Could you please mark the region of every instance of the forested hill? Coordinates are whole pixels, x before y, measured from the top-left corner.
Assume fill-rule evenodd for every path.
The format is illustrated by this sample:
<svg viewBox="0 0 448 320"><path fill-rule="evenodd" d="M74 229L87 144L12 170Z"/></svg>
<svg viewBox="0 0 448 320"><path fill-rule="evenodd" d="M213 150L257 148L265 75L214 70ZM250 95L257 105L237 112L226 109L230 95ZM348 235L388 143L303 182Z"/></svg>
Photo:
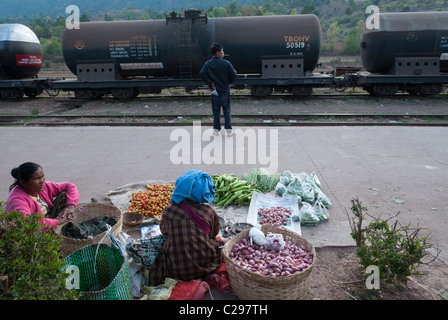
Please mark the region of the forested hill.
<svg viewBox="0 0 448 320"><path fill-rule="evenodd" d="M60 16L64 16L66 7L70 5L77 5L82 12L89 12L90 14L105 13L131 8L136 9L150 9L154 11L179 11L181 7L188 8L194 8L224 7L230 4L232 0L147 0L56 0L0 0L0 18L23 16L49 16L54 18ZM263 0L239 0L238 4L244 4L261 2ZM304 3L305 1L301 0L300 2Z"/></svg>
<svg viewBox="0 0 448 320"><path fill-rule="evenodd" d="M371 4L377 5L382 12L393 11L411 11L446 10L448 6L448 0L394 0L390 1L382 0L162 0L62 0L0 0L0 19L4 21L9 18L14 19L23 19L23 17L48 17L55 18L66 15L66 8L70 5L77 5L82 12L87 12L91 15L103 15L115 12L134 10L144 10L148 12L162 12L179 11L183 8L194 8L209 11L215 8L243 7L258 6L263 8L264 15L267 7L272 14L287 14L292 11L299 13L304 10L311 11L321 17L327 18L332 15L342 17L353 14L359 8L364 8Z"/></svg>

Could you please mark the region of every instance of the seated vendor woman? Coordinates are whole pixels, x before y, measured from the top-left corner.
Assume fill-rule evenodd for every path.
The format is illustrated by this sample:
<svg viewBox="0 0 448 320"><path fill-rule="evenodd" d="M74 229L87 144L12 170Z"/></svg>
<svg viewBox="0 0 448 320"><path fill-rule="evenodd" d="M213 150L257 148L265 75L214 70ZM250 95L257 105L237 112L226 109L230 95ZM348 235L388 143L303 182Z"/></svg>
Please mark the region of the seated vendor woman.
<svg viewBox="0 0 448 320"><path fill-rule="evenodd" d="M149 285L157 285L164 281L165 277L186 281L203 278L217 269L222 262L221 247L223 242L215 239L219 232L219 218L216 212L210 204L215 201L215 187L211 178L206 172L195 170L189 170L177 179L170 203L163 212L160 222L160 229L165 238L165 243L149 271Z"/></svg>
<svg viewBox="0 0 448 320"><path fill-rule="evenodd" d="M43 169L40 165L30 162L26 162L16 168L12 169L11 174L15 181L10 187L10 194L6 202L6 208L7 212L16 211L22 212L25 216L34 213L41 213L44 217L43 223L47 225L50 230L59 225L71 220L74 218L74 212L79 200L79 194L77 188L74 184L67 182L57 183L46 181Z"/></svg>

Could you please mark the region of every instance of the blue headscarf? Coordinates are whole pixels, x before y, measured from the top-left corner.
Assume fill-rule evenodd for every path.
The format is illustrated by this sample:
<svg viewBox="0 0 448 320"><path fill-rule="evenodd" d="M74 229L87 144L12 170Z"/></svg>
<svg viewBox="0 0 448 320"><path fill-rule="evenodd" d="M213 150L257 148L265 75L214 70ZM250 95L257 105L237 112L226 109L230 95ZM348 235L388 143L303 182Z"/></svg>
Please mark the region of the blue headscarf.
<svg viewBox="0 0 448 320"><path fill-rule="evenodd" d="M198 170L189 170L182 175L176 180L175 184L175 188L171 197L170 203L180 203L186 199L190 199L199 203L213 203L215 200L215 186L210 176L206 172Z"/></svg>

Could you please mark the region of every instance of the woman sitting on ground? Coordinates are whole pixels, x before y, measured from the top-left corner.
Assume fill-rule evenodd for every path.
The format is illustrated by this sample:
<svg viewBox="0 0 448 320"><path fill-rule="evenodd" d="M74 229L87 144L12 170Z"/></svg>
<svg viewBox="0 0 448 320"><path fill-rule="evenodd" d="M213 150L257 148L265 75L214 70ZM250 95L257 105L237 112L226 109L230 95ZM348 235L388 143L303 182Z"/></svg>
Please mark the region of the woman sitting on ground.
<svg viewBox="0 0 448 320"><path fill-rule="evenodd" d="M47 225L50 230L59 225L71 220L74 218L74 212L79 200L79 194L77 188L74 184L68 182L56 183L50 182L45 180L45 176L41 166L31 162L26 162L16 168L12 169L11 174L16 181L9 187L10 194L6 202L6 208L7 212L15 211L22 212L25 216L34 213L41 213L44 217L43 223Z"/></svg>
<svg viewBox="0 0 448 320"><path fill-rule="evenodd" d="M161 251L155 260L149 272L149 285L158 285L167 277L179 280L188 281L203 278L217 269L222 262L221 247L224 243L216 239L219 232L219 218L216 212L209 204L215 200L215 187L211 178L206 172L195 170L189 170L177 179L170 203L163 212L160 223L160 229L165 238L165 243Z"/></svg>

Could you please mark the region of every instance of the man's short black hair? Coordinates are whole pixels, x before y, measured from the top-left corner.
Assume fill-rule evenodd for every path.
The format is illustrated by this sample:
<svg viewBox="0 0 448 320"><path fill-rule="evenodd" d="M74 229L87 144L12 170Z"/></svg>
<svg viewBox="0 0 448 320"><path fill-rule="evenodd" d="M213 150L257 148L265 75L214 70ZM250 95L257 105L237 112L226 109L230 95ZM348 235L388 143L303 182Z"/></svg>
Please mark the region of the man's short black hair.
<svg viewBox="0 0 448 320"><path fill-rule="evenodd" d="M221 44L217 43L213 43L211 47L211 54L214 55L215 55L222 50L223 50L223 48Z"/></svg>

